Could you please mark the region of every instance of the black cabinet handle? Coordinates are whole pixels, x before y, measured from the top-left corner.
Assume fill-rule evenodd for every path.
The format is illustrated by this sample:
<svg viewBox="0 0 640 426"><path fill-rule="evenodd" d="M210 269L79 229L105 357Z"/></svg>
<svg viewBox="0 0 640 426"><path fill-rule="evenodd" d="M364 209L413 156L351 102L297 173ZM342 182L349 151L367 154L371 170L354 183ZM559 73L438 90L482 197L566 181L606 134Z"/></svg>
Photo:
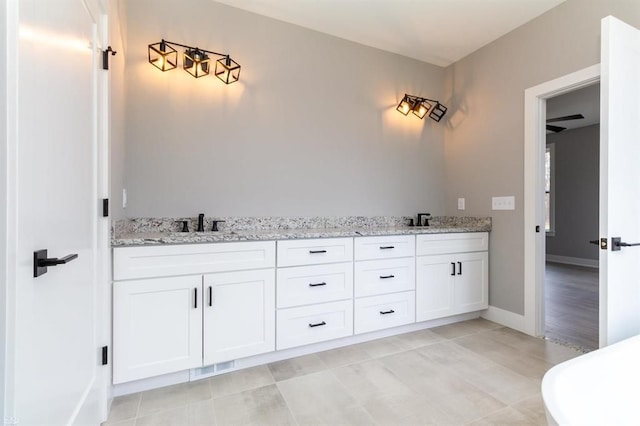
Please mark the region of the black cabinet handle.
<svg viewBox="0 0 640 426"><path fill-rule="evenodd" d="M391 309L387 311L380 311L380 314L383 315L395 313L395 311Z"/></svg>
<svg viewBox="0 0 640 426"><path fill-rule="evenodd" d="M458 275L462 275L462 264L461 262L457 262L458 264Z"/></svg>
<svg viewBox="0 0 640 426"><path fill-rule="evenodd" d="M383 250L389 249L393 249L396 247L392 246L381 246L380 249Z"/></svg>
<svg viewBox="0 0 640 426"><path fill-rule="evenodd" d="M60 265L68 263L74 259L78 258L78 254L70 254L62 258L47 258L48 253L47 249L40 250L34 251L33 276L38 277L46 273L48 267Z"/></svg>
<svg viewBox="0 0 640 426"><path fill-rule="evenodd" d="M197 303L198 293L197 288L194 288L194 309L197 309L198 305Z"/></svg>
<svg viewBox="0 0 640 426"><path fill-rule="evenodd" d="M209 305L211 308L213 299L212 290L212 286L209 286Z"/></svg>
<svg viewBox="0 0 640 426"><path fill-rule="evenodd" d="M309 283L309 287L313 287L324 286L328 284L325 282L322 282L318 283Z"/></svg>
<svg viewBox="0 0 640 426"><path fill-rule="evenodd" d="M455 276L456 272L456 267L455 262L451 262L452 267L452 271L450 275L453 276Z"/></svg>
<svg viewBox="0 0 640 426"><path fill-rule="evenodd" d="M321 321L323 322L313 324L309 323L308 326L311 328L322 326L326 325L326 323L325 321Z"/></svg>
<svg viewBox="0 0 640 426"><path fill-rule="evenodd" d="M379 276L380 279L390 279L396 277L393 275L388 275L384 276Z"/></svg>
<svg viewBox="0 0 640 426"><path fill-rule="evenodd" d="M309 250L309 253L312 254L318 254L325 253L328 251L326 250Z"/></svg>

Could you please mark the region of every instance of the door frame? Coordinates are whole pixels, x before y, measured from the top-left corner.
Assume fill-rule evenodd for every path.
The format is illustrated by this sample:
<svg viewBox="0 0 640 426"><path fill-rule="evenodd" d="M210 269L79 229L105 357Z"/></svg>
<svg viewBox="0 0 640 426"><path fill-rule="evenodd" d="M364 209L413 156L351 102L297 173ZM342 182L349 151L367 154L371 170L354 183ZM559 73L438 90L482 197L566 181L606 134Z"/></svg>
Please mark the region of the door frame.
<svg viewBox="0 0 640 426"><path fill-rule="evenodd" d="M544 227L545 214L543 193L544 185L544 157L546 141L546 99L599 83L601 73L599 63L572 73L538 85L525 90L524 143L524 292L525 310L524 314L525 330L530 335L544 337L544 284L545 262L545 232L536 232L536 226Z"/></svg>

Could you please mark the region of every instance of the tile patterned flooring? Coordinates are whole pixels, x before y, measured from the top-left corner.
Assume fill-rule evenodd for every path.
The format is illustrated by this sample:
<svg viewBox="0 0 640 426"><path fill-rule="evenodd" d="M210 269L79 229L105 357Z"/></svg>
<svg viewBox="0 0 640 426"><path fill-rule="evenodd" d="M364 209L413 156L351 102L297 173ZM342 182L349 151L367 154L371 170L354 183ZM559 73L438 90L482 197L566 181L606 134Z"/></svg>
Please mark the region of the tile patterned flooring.
<svg viewBox="0 0 640 426"><path fill-rule="evenodd" d="M546 421L540 390L541 377L553 365L579 355L577 351L545 340L533 338L513 330L482 319L477 319L386 338L246 369L190 383L181 384L116 398L113 403L108 421L103 425L114 426L178 425L182 426L209 425L422 425L426 424L443 425L545 425Z"/></svg>

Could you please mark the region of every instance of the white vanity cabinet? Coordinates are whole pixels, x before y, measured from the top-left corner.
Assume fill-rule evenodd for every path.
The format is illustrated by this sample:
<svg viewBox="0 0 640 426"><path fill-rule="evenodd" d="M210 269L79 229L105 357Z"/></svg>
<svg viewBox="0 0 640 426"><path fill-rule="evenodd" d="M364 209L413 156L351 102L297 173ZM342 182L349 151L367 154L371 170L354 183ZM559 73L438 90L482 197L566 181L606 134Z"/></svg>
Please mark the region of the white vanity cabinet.
<svg viewBox="0 0 640 426"><path fill-rule="evenodd" d="M397 326L415 322L415 236L376 236L355 238L355 255L356 262L354 266L355 276L354 327L354 332L358 334Z"/></svg>
<svg viewBox="0 0 640 426"><path fill-rule="evenodd" d="M289 240L277 242L277 344L278 350L349 336L353 334L353 238L328 238L324 239Z"/></svg>
<svg viewBox="0 0 640 426"><path fill-rule="evenodd" d="M488 304L488 232L475 233L437 234L421 235L417 236L416 253L416 321L423 321L486 309Z"/></svg>
<svg viewBox="0 0 640 426"><path fill-rule="evenodd" d="M113 283L113 364L113 380L115 384L201 366L202 362L202 276L184 276L167 278L145 279Z"/></svg>
<svg viewBox="0 0 640 426"><path fill-rule="evenodd" d="M208 365L251 356L275 350L275 274L273 269L256 270L211 274L204 276L204 328L203 332L204 340L203 364Z"/></svg>
<svg viewBox="0 0 640 426"><path fill-rule="evenodd" d="M114 365L113 372L115 384L264 353L275 350L275 242L237 242L227 243L114 248L114 291L113 314Z"/></svg>

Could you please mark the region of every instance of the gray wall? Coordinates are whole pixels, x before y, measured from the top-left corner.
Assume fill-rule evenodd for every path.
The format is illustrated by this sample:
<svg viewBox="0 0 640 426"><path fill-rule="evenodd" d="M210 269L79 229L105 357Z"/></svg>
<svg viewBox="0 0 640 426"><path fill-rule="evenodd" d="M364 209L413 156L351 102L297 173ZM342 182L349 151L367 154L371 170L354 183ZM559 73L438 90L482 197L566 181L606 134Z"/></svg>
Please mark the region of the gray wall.
<svg viewBox="0 0 640 426"><path fill-rule="evenodd" d="M238 215L402 215L425 211L437 214L444 213L443 123L403 116L394 109L405 92L441 99L445 69L205 0L138 0L127 2L126 147L125 185L128 191L127 216L193 216L200 212L213 216ZM196 80L180 69L163 73L147 63L147 45L163 38L228 53L242 65L241 81L226 86L212 76Z"/></svg>
<svg viewBox="0 0 640 426"><path fill-rule="evenodd" d="M640 2L636 0L567 0L566 2L448 67L446 75L446 100L451 106L450 125L445 134L445 202L447 214L460 214L456 209L456 197L467 197L467 214L493 216L493 229L490 239L490 305L519 314L524 312L524 261L523 235L524 217L522 204L524 188L523 160L524 118L524 90L536 85L600 62L600 19L608 15L613 15L640 28ZM491 211L491 196L516 195L516 211Z"/></svg>
<svg viewBox="0 0 640 426"><path fill-rule="evenodd" d="M546 237L546 253L553 255L597 260L599 255L597 245L589 244L589 240L598 239L599 227L599 124L547 135L547 144L553 143L555 147L555 235Z"/></svg>
<svg viewBox="0 0 640 426"><path fill-rule="evenodd" d="M0 409L0 417L5 419L6 365L6 346L7 312L9 296L7 292L8 288L7 265L7 224L7 168L7 124L6 120L7 106L6 98L7 80L7 30L7 2L1 2L0 7L0 49L0 92L0 170L3 170L0 174L0 293Z"/></svg>

